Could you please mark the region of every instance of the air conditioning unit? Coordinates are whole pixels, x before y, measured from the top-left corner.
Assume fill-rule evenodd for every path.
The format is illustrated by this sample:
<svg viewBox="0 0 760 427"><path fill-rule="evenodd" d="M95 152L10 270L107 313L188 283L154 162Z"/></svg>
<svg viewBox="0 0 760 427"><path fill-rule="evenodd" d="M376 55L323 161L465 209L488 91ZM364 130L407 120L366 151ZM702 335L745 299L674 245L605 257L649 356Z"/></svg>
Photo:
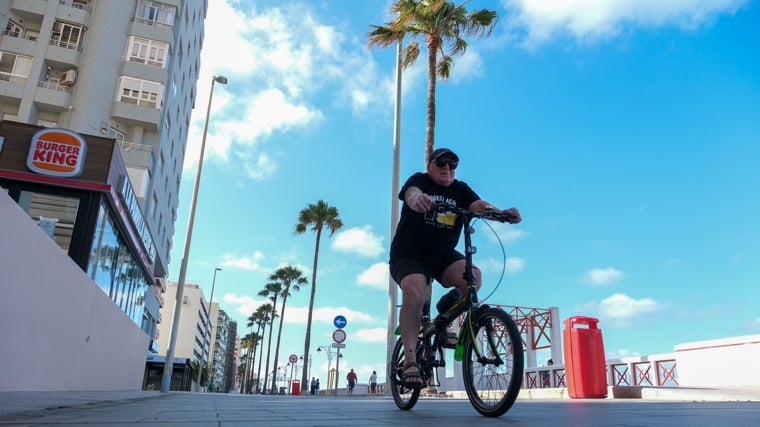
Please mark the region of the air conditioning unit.
<svg viewBox="0 0 760 427"><path fill-rule="evenodd" d="M62 74L59 83L60 84L64 86L72 86L75 84L77 76L77 71L74 69L70 69Z"/></svg>

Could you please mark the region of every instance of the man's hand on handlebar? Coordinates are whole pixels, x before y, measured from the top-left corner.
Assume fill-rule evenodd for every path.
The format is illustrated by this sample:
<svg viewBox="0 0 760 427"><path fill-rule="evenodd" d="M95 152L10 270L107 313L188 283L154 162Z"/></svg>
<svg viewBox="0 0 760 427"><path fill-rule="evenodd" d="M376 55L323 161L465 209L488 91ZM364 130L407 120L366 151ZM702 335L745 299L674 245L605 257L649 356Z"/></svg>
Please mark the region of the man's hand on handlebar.
<svg viewBox="0 0 760 427"><path fill-rule="evenodd" d="M514 207L507 209L501 211L502 214L506 216L506 222L510 223L511 224L516 224L520 222L521 222L521 217L520 213L518 209Z"/></svg>

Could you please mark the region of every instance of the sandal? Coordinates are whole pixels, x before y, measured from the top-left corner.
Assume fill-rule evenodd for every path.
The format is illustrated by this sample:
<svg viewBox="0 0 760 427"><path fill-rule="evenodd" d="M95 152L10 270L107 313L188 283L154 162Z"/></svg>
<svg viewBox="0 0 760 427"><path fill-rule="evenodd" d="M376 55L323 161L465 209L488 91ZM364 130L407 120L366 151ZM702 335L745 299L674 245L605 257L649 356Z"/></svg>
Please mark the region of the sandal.
<svg viewBox="0 0 760 427"><path fill-rule="evenodd" d="M419 366L416 362L412 362L404 364L403 371L401 378L403 386L410 389L418 389L422 388L424 384L421 376L419 372ZM417 372L407 372L408 369L413 367L417 368Z"/></svg>
<svg viewBox="0 0 760 427"><path fill-rule="evenodd" d="M456 333L452 332L447 332L445 337L443 339L442 347L450 349L455 349L458 341L458 337Z"/></svg>

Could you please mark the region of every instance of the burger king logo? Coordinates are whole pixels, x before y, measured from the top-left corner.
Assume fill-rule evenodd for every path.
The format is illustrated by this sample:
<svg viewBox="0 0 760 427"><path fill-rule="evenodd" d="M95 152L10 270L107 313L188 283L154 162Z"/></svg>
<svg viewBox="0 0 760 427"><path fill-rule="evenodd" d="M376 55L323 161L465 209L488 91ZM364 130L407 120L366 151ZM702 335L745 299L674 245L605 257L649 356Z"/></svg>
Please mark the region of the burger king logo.
<svg viewBox="0 0 760 427"><path fill-rule="evenodd" d="M32 138L26 166L35 173L59 177L74 177L80 175L83 169L86 150L86 142L80 135L65 129L55 128L49 128L38 131Z"/></svg>

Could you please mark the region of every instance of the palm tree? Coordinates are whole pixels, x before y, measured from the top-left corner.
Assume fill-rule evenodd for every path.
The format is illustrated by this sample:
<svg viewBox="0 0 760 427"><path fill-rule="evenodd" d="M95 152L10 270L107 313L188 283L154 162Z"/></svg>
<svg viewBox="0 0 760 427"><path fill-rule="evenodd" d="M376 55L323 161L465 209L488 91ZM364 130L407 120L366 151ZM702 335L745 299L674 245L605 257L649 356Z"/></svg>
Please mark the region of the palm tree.
<svg viewBox="0 0 760 427"><path fill-rule="evenodd" d="M311 284L311 291L307 322L307 328L304 346L304 360L301 385L307 384L307 370L310 344L312 321L313 310L316 286L317 268L321 235L325 226L330 232L329 236L333 236L334 232L342 227L343 223L339 216L337 208L331 206L321 199L315 204L311 204L306 208L300 211L298 221L295 227L295 234L303 234L309 227L317 233L316 237Z"/></svg>
<svg viewBox="0 0 760 427"><path fill-rule="evenodd" d="M269 279L280 283L281 289L282 302L279 326L276 344L274 359L276 364L278 360L282 329L284 321L284 316L287 299L290 295L290 290L299 291L301 286L308 284L307 280L298 268L290 266L281 267L272 274Z"/></svg>
<svg viewBox="0 0 760 427"><path fill-rule="evenodd" d="M434 147L436 112L436 76L444 80L449 78L453 64L453 56L465 54L468 43L462 36L480 37L489 35L495 26L498 18L496 11L485 9L468 12L465 6L468 1L458 5L449 0L397 0L391 7L391 11L396 15L396 19L382 26L372 25L373 30L368 33L370 47L379 46L384 48L396 44L407 35L412 41L404 49L403 69L407 68L417 60L420 51L419 40L424 40L428 49L427 120L425 158L428 159Z"/></svg>
<svg viewBox="0 0 760 427"><path fill-rule="evenodd" d="M272 301L271 308L271 315L269 319L270 324L267 351L265 378L263 390L267 390L270 361L271 346L273 325L276 315L276 306L279 295L282 291L282 287L280 283L276 282L271 282L266 284L264 289L258 293L259 296L268 297ZM275 358L275 365L277 362Z"/></svg>
<svg viewBox="0 0 760 427"><path fill-rule="evenodd" d="M240 393L243 394L247 391L247 386L246 382L249 364L251 357L251 350L253 347L253 334L249 333L240 340L241 347L247 350L245 355L241 356L240 359L245 363L238 366L238 370L237 374L241 379L241 388ZM253 325L249 323L249 328ZM249 320L251 319L249 316Z"/></svg>
<svg viewBox="0 0 760 427"><path fill-rule="evenodd" d="M247 352L245 356L245 361L244 370L241 383L242 387L241 393L246 393L250 388L250 379L252 376L253 364L255 357L255 352L258 347L258 344L263 337L259 335L257 329L257 333L252 332L246 335L241 341L241 347L247 348ZM249 316L247 326L251 328L255 325L259 325L259 319L255 313Z"/></svg>
<svg viewBox="0 0 760 427"><path fill-rule="evenodd" d="M271 318L274 312L272 304L267 303L259 307L256 312L260 314L259 322L262 330L261 335L264 336L266 329L267 324L270 323ZM260 384L260 376L262 363L262 359L263 345L259 351L259 360L256 380L257 388Z"/></svg>
<svg viewBox="0 0 760 427"><path fill-rule="evenodd" d="M209 378L209 363L203 363L202 368L200 382L199 386L206 386ZM201 364L199 360L194 360L191 364L192 368L194 372L198 372L197 369L201 369ZM192 378L196 378L195 374Z"/></svg>

